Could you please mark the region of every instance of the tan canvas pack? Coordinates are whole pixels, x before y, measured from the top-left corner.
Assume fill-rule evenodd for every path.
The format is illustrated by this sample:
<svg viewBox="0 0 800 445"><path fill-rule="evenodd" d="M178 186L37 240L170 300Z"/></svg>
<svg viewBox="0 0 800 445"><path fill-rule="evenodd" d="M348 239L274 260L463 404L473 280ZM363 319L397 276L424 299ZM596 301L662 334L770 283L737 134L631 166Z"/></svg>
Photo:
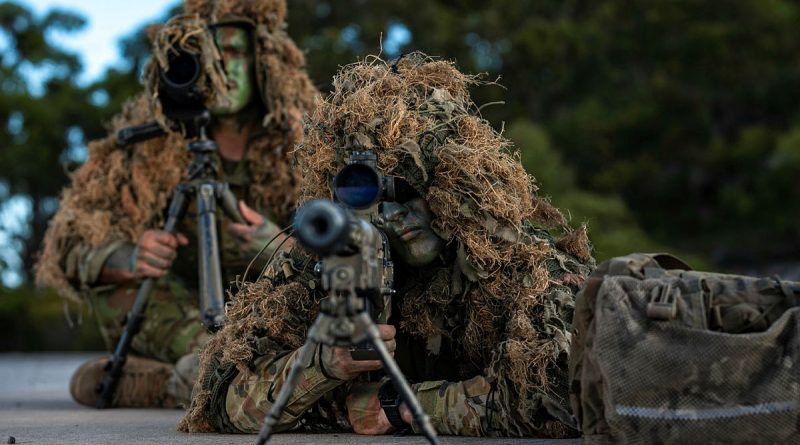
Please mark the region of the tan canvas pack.
<svg viewBox="0 0 800 445"><path fill-rule="evenodd" d="M668 255L633 254L603 262L578 294L573 325L573 340L570 359L570 390L571 404L587 444L800 444L800 408L800 283L768 278L759 278L692 271L679 260Z"/></svg>

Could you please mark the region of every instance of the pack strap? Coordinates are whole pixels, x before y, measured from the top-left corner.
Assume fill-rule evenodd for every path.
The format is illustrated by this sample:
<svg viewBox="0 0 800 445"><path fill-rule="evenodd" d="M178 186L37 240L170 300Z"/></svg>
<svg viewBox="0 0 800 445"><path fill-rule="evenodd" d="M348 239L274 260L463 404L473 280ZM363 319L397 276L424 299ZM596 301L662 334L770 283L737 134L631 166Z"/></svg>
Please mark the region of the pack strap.
<svg viewBox="0 0 800 445"><path fill-rule="evenodd" d="M800 306L800 283L792 281L783 280L776 276L774 278L776 281L778 286L787 299L791 301L793 306Z"/></svg>
<svg viewBox="0 0 800 445"><path fill-rule="evenodd" d="M612 258L599 267L597 273L604 275L621 276L630 276L641 279L662 277L667 270L679 270L690 271L693 269L682 260L670 254L664 253L633 253L628 255Z"/></svg>

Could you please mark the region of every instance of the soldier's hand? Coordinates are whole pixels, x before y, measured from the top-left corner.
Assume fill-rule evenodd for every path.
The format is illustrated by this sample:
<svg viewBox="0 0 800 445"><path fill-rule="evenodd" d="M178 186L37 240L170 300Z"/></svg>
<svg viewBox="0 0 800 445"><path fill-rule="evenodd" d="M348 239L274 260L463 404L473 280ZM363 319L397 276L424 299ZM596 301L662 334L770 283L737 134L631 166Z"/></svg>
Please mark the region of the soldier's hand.
<svg viewBox="0 0 800 445"><path fill-rule="evenodd" d="M247 223L245 224L230 222L227 226L228 231L232 236L241 251L249 253L255 252L259 250L274 237L280 232L280 228L274 223L263 216L240 200L239 203L239 209L241 214Z"/></svg>
<svg viewBox="0 0 800 445"><path fill-rule="evenodd" d="M141 236L138 241L133 270L134 274L137 278L159 278L165 275L171 266L177 254L176 255L177 247L188 244L188 239L182 233L174 234L161 230L147 230Z"/></svg>
<svg viewBox="0 0 800 445"><path fill-rule="evenodd" d="M380 404L378 392L382 382L369 382L365 383L354 383L347 396L346 401L348 419L355 433L367 435L382 435L392 432L396 429L390 422ZM412 413L405 403L401 403L399 410L403 421L410 425L413 419Z"/></svg>
<svg viewBox="0 0 800 445"><path fill-rule="evenodd" d="M321 355L322 361L322 366L327 374L341 380L350 380L365 372L381 369L384 366L380 360L366 360L360 361L352 359L349 349L344 347L331 347L323 346ZM394 353L396 346L395 336L396 331L393 325L378 324L381 337L390 353Z"/></svg>

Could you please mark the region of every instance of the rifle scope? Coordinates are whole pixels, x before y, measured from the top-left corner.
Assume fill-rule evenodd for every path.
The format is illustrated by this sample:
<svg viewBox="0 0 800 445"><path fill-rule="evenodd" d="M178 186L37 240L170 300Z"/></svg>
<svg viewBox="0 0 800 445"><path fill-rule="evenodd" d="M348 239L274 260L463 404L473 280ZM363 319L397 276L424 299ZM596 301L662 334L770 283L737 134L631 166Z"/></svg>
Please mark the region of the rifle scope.
<svg viewBox="0 0 800 445"><path fill-rule="evenodd" d="M352 153L350 163L341 169L334 179L333 184L334 194L337 200L349 208L360 210L367 209L381 201L405 202L418 194L406 181L398 177L380 175L376 168L377 162L376 154L372 151L357 151Z"/></svg>
<svg viewBox="0 0 800 445"><path fill-rule="evenodd" d="M345 209L328 200L319 199L309 202L299 209L294 219L295 235L300 242L307 248L322 256L345 251L352 242L351 237L354 220Z"/></svg>

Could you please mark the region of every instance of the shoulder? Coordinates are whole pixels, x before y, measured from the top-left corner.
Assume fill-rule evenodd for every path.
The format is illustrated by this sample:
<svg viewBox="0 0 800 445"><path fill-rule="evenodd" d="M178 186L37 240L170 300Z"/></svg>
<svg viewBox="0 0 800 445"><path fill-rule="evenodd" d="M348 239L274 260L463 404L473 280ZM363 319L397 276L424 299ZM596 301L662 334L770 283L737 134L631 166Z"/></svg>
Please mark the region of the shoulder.
<svg viewBox="0 0 800 445"><path fill-rule="evenodd" d="M318 275L315 270L318 260L316 257L306 250L296 244L288 251L279 252L270 264L263 278L270 281L272 285L280 285L284 284L297 283L313 291L320 288L320 284Z"/></svg>

